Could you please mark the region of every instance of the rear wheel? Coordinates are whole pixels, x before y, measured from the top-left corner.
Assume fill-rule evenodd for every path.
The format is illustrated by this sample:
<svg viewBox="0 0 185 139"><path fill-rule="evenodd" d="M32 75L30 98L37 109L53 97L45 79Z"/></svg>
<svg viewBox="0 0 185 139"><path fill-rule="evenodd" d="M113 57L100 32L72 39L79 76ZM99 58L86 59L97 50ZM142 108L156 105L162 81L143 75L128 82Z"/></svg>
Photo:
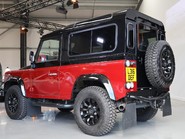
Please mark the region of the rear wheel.
<svg viewBox="0 0 185 139"><path fill-rule="evenodd" d="M147 107L145 108L139 108L136 110L137 114L137 121L144 122L153 118L157 113L158 109L155 109L151 107Z"/></svg>
<svg viewBox="0 0 185 139"><path fill-rule="evenodd" d="M8 115L11 119L17 119L15 120L23 119L27 114L27 102L26 98L22 96L21 91L19 87L20 86L14 85L10 87L7 91L5 95L5 105L6 111Z"/></svg>
<svg viewBox="0 0 185 139"><path fill-rule="evenodd" d="M96 136L100 136L109 133L113 127L116 121L116 111L114 102L110 99L107 93L103 88L95 86L91 86L83 89L80 92L77 96L75 102L74 109L74 113L75 119L79 128L85 133L91 135Z"/></svg>

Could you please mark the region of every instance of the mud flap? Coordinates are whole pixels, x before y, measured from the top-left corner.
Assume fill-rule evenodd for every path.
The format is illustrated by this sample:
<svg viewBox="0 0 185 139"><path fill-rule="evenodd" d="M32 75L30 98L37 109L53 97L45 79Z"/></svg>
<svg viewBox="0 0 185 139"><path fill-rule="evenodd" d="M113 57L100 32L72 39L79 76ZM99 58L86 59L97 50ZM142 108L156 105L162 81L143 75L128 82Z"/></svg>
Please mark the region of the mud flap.
<svg viewBox="0 0 185 139"><path fill-rule="evenodd" d="M123 129L127 129L136 125L137 125L136 112L136 103L128 103L130 104L126 104L125 110L126 109L124 113L123 112L122 121L122 127Z"/></svg>
<svg viewBox="0 0 185 139"><path fill-rule="evenodd" d="M163 117L167 116L172 115L172 111L171 104L170 94L169 94L166 96L165 103L162 107L163 115Z"/></svg>

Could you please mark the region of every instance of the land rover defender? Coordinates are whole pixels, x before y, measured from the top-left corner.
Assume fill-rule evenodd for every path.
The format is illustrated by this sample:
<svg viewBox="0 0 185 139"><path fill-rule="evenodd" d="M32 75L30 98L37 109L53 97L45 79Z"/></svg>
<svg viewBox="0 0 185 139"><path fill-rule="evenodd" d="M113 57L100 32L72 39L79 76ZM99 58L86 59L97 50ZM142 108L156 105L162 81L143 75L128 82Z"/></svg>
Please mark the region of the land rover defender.
<svg viewBox="0 0 185 139"><path fill-rule="evenodd" d="M83 132L90 135L99 136L109 133L113 127L116 121L116 116L117 112L125 112L128 110L124 107L128 104L134 103L136 107L137 121L146 121L154 117L159 108L163 111L163 116L171 115L171 106L169 90L175 74L175 62L173 52L168 42L166 42L164 25L160 21L134 10L126 10L80 22L68 26L63 29L53 32L42 37L36 53L30 51L30 57L31 65L18 70L6 72L4 86L5 104L6 112L11 119L22 119L27 115L28 105L45 106L57 107L60 111L69 111L73 110L75 119L78 126Z"/></svg>

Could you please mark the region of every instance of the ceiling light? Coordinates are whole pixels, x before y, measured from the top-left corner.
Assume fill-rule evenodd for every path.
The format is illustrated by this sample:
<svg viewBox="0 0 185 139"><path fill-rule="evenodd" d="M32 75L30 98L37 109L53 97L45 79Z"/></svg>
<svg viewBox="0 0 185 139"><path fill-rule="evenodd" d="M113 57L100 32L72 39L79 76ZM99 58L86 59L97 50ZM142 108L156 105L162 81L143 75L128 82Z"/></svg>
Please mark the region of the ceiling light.
<svg viewBox="0 0 185 139"><path fill-rule="evenodd" d="M78 1L76 0L70 0L74 3L76 3Z"/></svg>
<svg viewBox="0 0 185 139"><path fill-rule="evenodd" d="M25 26L21 26L20 28L22 32L28 32L28 30Z"/></svg>
<svg viewBox="0 0 185 139"><path fill-rule="evenodd" d="M64 6L64 4L63 2L61 6L56 6L56 12L64 14L68 14L66 13L68 12Z"/></svg>
<svg viewBox="0 0 185 139"><path fill-rule="evenodd" d="M79 2L76 0L68 0L66 4L68 6L72 5L73 4Z"/></svg>
<svg viewBox="0 0 185 139"><path fill-rule="evenodd" d="M79 8L78 1L79 0L68 0L66 4L68 6L69 6L73 5L73 9Z"/></svg>
<svg viewBox="0 0 185 139"><path fill-rule="evenodd" d="M78 2L77 2L73 4L73 9L79 8Z"/></svg>

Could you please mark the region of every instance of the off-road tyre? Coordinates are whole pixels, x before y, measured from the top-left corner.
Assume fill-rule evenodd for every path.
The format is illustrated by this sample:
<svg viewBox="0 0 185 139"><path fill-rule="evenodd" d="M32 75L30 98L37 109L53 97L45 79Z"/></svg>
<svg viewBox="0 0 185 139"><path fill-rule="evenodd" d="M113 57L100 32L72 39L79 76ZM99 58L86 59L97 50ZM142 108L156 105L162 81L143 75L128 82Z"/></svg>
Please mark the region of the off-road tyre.
<svg viewBox="0 0 185 139"><path fill-rule="evenodd" d="M112 128L113 128L116 121L116 109L115 104L109 97L105 89L102 88L97 86L90 86L81 90L77 96L75 100L74 109L74 115L76 122L78 126L84 133L95 136L101 136L106 134L110 132ZM88 118L91 117L92 119Z"/></svg>
<svg viewBox="0 0 185 139"><path fill-rule="evenodd" d="M137 121L142 122L144 122L153 118L157 113L158 109L155 109L151 107L148 107L144 108L139 108L136 110L137 116Z"/></svg>
<svg viewBox="0 0 185 139"><path fill-rule="evenodd" d="M153 42L148 46L145 57L145 68L147 77L149 81L152 86L158 89L168 89L172 82L174 78L175 72L175 61L173 52L170 46L166 41L160 40L161 41L157 41Z"/></svg>
<svg viewBox="0 0 185 139"><path fill-rule="evenodd" d="M26 98L22 96L21 91L19 87L20 86L14 85L10 87L7 91L5 95L5 108L8 116L12 119L16 120L20 120L24 118L27 114L27 100Z"/></svg>

